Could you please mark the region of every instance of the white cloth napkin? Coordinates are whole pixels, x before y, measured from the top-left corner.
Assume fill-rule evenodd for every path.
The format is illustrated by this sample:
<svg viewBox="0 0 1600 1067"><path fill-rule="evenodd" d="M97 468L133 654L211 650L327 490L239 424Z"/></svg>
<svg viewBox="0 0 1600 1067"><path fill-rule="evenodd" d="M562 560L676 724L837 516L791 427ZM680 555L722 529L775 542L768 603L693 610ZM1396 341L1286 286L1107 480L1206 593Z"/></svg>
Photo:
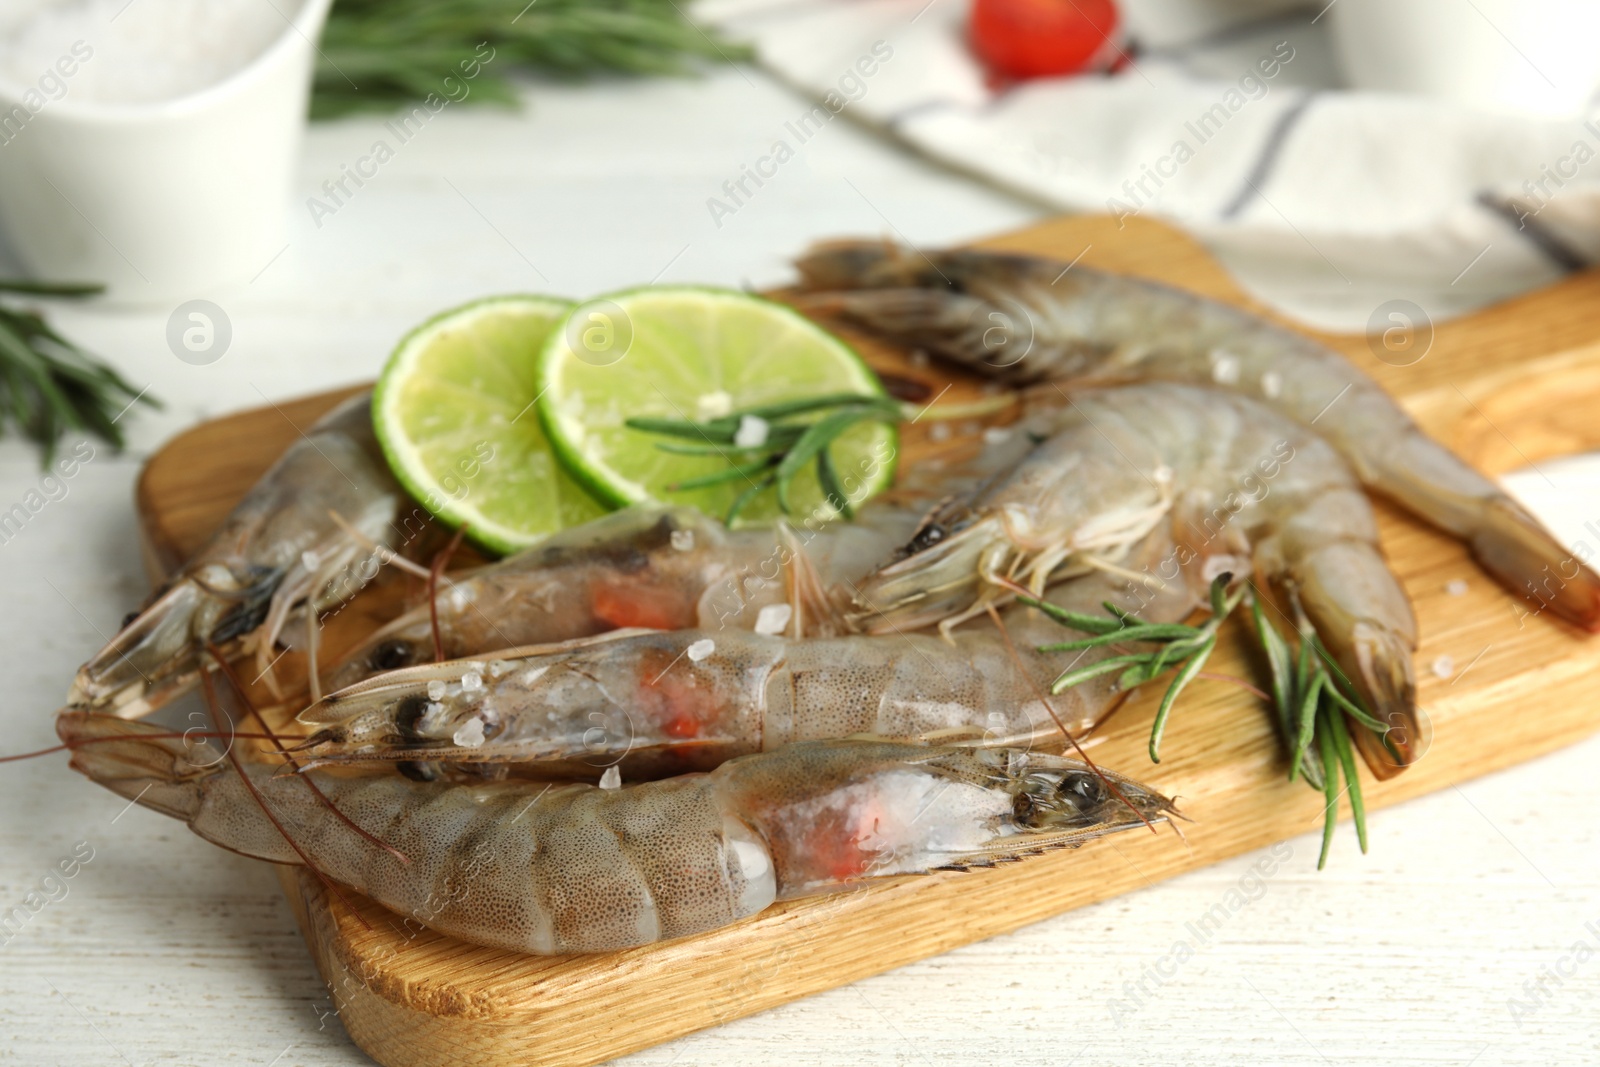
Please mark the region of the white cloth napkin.
<svg viewBox="0 0 1600 1067"><path fill-rule="evenodd" d="M1536 287L1600 258L1600 125L1480 113L1431 99L1342 90L1318 8L1292 0L1121 0L1130 32L1129 61L1114 75L1039 80L1001 90L991 87L964 40L968 4L960 0L701 0L696 14L754 45L764 66L829 109L872 126L939 161L1052 207L1075 212L1135 212L1175 222L1202 240L1256 296L1289 314L1326 329L1365 330L1388 301L1409 299L1438 321Z"/></svg>

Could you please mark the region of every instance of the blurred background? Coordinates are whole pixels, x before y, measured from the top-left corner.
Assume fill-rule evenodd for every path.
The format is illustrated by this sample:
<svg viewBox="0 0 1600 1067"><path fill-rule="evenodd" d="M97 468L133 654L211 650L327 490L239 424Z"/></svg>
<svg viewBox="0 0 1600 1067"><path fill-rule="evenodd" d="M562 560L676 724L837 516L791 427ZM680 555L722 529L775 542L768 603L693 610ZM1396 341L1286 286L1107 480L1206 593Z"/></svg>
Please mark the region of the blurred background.
<svg viewBox="0 0 1600 1067"><path fill-rule="evenodd" d="M789 279L788 260L816 238L870 234L928 246L966 241L1067 211L1167 220L1205 242L1252 294L1289 317L1323 329L1382 332L1394 300L1417 309L1413 329L1552 283L1600 258L1600 127L1589 115L1600 77L1600 6L1578 0L452 0L6 0L0 13L0 280L0 358L9 398L43 358L74 367L79 387L31 412L13 408L0 450L0 510L27 501L27 528L0 543L6 591L0 669L18 700L4 712L8 751L47 746L62 681L145 593L130 492L140 461L176 431L213 415L372 378L401 334L436 311L494 292L581 295L662 280L764 288ZM1593 820L1563 823L1563 844L1526 827L1584 797L1594 745L1387 814L1374 825L1374 856L1316 877L1305 862L1275 880L1253 916L1169 989L1176 1003L1115 1023L1104 1006L1259 857L1238 861L635 1057L637 1063L753 1062L779 1049L791 1063L1041 1062L1329 1062L1545 1063L1593 1060L1595 974L1585 974L1531 1022L1505 1006L1581 928ZM55 1063L363 1063L343 1037L272 879L143 812L110 828L122 804L42 761L5 768L0 881L7 900L81 838L101 845L65 906L0 951L0 1061ZM88 429L127 448L100 447L72 478L41 488L41 444ZM1544 495L1592 499L1600 476L1575 464Z"/></svg>

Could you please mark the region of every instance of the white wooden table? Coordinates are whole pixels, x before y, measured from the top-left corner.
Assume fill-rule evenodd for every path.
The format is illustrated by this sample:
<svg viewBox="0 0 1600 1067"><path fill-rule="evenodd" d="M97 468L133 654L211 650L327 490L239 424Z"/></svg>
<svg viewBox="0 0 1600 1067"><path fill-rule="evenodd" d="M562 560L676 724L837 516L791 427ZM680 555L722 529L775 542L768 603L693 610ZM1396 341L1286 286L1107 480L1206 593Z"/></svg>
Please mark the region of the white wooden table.
<svg viewBox="0 0 1600 1067"><path fill-rule="evenodd" d="M137 312L60 309L59 325L167 401L166 411L131 419L132 449L118 458L103 449L13 540L0 545L3 753L51 745L51 718L73 670L146 591L135 542L130 490L141 459L165 438L202 417L371 377L401 332L434 311L491 292L530 290L577 295L659 279L761 285L785 278L784 260L816 236L881 232L924 243L966 239L1027 222L1033 210L899 153L842 121L832 123L719 228L705 202L767 148L805 103L751 71L724 71L697 82L661 81L533 90L524 113L448 109L320 228L297 206L291 246L251 284L208 294L231 318L235 339L222 360L201 368L178 361L165 345L166 308ZM1180 968L1169 957L1175 942L1263 857L1249 856L870 980L642 1053L628 1063L836 1065L1013 1063L1046 1065L1199 1064L1572 1064L1600 1062L1600 741L1372 817L1372 855L1361 858L1343 827L1329 871L1316 873L1314 836L1302 836L1253 902ZM0 915L25 915L13 934L0 925L0 1062L47 1065L338 1065L368 1062L345 1038L270 872L76 777L58 756L0 767ZM371 147L381 124L365 120L314 127L298 180L302 199ZM40 483L32 451L0 443L0 511ZM46 879L75 850L94 857L69 880ZM1505 714L1538 715L1536 692Z"/></svg>

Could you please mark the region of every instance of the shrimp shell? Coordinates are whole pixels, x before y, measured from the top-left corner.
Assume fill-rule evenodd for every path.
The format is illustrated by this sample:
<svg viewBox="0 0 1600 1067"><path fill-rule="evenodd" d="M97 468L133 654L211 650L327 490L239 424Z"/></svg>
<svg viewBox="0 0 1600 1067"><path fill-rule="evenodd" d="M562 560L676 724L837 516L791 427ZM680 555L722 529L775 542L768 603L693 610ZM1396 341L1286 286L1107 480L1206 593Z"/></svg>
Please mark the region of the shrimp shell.
<svg viewBox="0 0 1600 1067"><path fill-rule="evenodd" d="M1124 695L1114 675L1104 675L1046 699L1051 680L1068 666L1084 666L1115 652L1098 648L1082 654L1040 653L1037 646L1062 639L1068 632L1036 610L1015 605L1005 612L1005 635L984 620L955 633L949 641L925 632L794 640L736 630L638 631L391 672L331 695L299 716L314 732L301 751L313 761L346 763L372 760L557 763L565 773L595 771L618 762L629 777L708 769L729 758L801 741L859 734L1005 745L1063 745L1062 726L1079 735L1093 727ZM1067 610L1098 613L1108 599L1153 621L1179 621L1201 604L1198 591L1182 580L1133 583L1118 575L1100 571L1052 590L1051 599ZM1130 557L1137 565L1154 567L1171 555L1171 542L1155 534Z"/></svg>
<svg viewBox="0 0 1600 1067"><path fill-rule="evenodd" d="M1512 591L1590 631L1600 630L1600 578L1503 491L1422 430L1376 382L1331 348L1237 308L1151 282L1031 256L973 250L917 251L872 241L838 241L816 246L798 261L806 307L834 313L899 343L926 349L986 376L1017 385L1153 379L1217 386L1250 397L1324 436L1348 460L1363 483L1428 522L1466 542L1482 566Z"/></svg>
<svg viewBox="0 0 1600 1067"><path fill-rule="evenodd" d="M277 863L311 862L321 874L442 933L487 946L538 954L610 951L725 927L778 901L855 888L885 877L996 863L1165 820L1173 811L1170 800L1126 778L1096 773L1077 761L1004 749L966 750L860 740L816 742L727 762L712 772L614 789L509 780L479 784L419 783L397 776L304 771L349 821L409 857L405 864L327 810L304 782L267 764L244 764L257 792L209 743L177 740L146 724L70 711L57 718L58 733L73 749L73 768L124 797L186 822L199 836L236 852Z"/></svg>
<svg viewBox="0 0 1600 1067"><path fill-rule="evenodd" d="M1232 572L1245 559L1303 613L1359 692L1397 739L1418 738L1413 657L1417 629L1407 596L1382 557L1375 518L1356 479L1332 447L1309 431L1242 396L1169 382L1072 392L1070 405L1057 413L1055 432L1012 472L967 503L938 517L947 533L939 542L881 569L860 583L855 621L870 632L891 633L937 621L947 627L1010 599L1021 585L1038 592L1055 580L1089 569L1129 572L1128 551L1156 529L1168 529L1179 551L1167 569L1218 559ZM1399 764L1365 731L1359 731L1373 773L1387 778L1416 758L1415 746L1401 742Z"/></svg>

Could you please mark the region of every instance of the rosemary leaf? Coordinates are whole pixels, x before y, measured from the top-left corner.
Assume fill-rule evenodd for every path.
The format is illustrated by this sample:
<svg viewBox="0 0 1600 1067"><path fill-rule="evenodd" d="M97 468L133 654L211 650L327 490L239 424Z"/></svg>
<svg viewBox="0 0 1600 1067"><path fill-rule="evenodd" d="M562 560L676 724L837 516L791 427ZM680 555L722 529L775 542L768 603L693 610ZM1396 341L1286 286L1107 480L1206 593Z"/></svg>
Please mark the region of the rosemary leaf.
<svg viewBox="0 0 1600 1067"><path fill-rule="evenodd" d="M1339 792L1337 766L1331 728L1326 727L1316 731L1325 772L1323 786L1325 801L1323 834L1317 867L1320 871L1325 867L1329 854L1334 833L1337 824ZM1325 719L1330 714L1323 710L1318 716Z"/></svg>
<svg viewBox="0 0 1600 1067"><path fill-rule="evenodd" d="M1205 643L1178 671L1162 700L1153 724L1149 741L1149 756L1153 763L1160 763L1159 747L1172 707L1181 691L1201 671L1215 644L1214 640Z"/></svg>
<svg viewBox="0 0 1600 1067"><path fill-rule="evenodd" d="M1053 682L1051 691L1054 695L1092 678L1115 671L1127 664L1143 664L1147 658L1144 654L1130 654L1106 658L1085 666L1066 671Z"/></svg>
<svg viewBox="0 0 1600 1067"><path fill-rule="evenodd" d="M772 465L767 460L728 468L682 481L668 486L669 491L685 491L718 485L763 473Z"/></svg>
<svg viewBox="0 0 1600 1067"><path fill-rule="evenodd" d="M1123 629L1125 624L1118 618L1102 618L1066 610L1050 602L1019 595L1018 602L1042 611L1051 618L1069 628L1092 633L1103 634Z"/></svg>
<svg viewBox="0 0 1600 1067"><path fill-rule="evenodd" d="M1297 726L1292 751L1292 759L1289 775L1291 782L1299 775L1305 755L1309 749L1313 739L1323 680L1321 675L1315 675L1299 699L1295 721Z"/></svg>
<svg viewBox="0 0 1600 1067"><path fill-rule="evenodd" d="M1352 744L1343 717L1338 708L1329 708L1327 717L1334 748L1340 761L1350 797L1353 820L1356 829L1360 851L1365 854L1369 851L1363 798Z"/></svg>
<svg viewBox="0 0 1600 1067"><path fill-rule="evenodd" d="M777 487L780 506L786 513L790 511L788 490L794 476L840 435L854 425L874 416L855 405L829 413L812 424L784 456L777 469Z"/></svg>
<svg viewBox="0 0 1600 1067"><path fill-rule="evenodd" d="M1040 646L1040 651L1072 651L1129 641L1191 637L1194 632L1194 628L1175 624L1145 624L1119 628L1093 637L1071 642Z"/></svg>
<svg viewBox="0 0 1600 1067"><path fill-rule="evenodd" d="M819 485L828 504L833 507L847 520L854 520L854 510L847 492L842 487L828 449L824 448L817 453L816 462Z"/></svg>
<svg viewBox="0 0 1600 1067"><path fill-rule="evenodd" d="M735 499L729 507L724 517L725 524L731 527L739 514L758 493L772 486L775 480L775 475L769 475L743 490Z"/></svg>

